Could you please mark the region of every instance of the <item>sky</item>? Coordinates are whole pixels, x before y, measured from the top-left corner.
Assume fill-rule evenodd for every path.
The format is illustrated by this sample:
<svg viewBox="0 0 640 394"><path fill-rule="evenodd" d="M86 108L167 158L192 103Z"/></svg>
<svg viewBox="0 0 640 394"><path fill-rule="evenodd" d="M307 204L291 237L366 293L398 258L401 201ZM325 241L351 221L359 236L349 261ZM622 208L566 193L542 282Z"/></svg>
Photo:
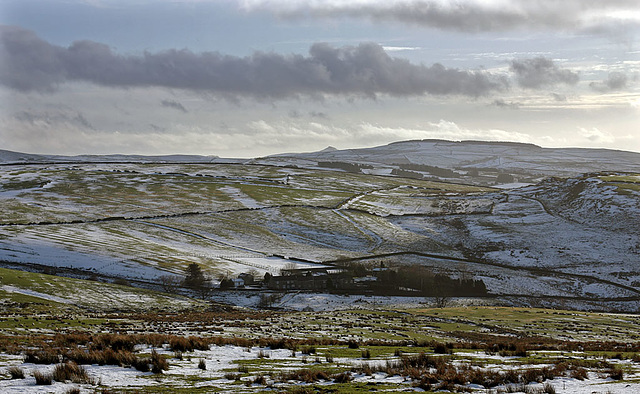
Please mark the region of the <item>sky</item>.
<svg viewBox="0 0 640 394"><path fill-rule="evenodd" d="M605 148L640 152L640 3L636 0L321 0L299 1L269 0L0 0L0 149L44 154L193 154L248 158L286 152L316 151L331 146L341 149L375 146L401 140L428 139L508 141L532 143L545 147Z"/></svg>

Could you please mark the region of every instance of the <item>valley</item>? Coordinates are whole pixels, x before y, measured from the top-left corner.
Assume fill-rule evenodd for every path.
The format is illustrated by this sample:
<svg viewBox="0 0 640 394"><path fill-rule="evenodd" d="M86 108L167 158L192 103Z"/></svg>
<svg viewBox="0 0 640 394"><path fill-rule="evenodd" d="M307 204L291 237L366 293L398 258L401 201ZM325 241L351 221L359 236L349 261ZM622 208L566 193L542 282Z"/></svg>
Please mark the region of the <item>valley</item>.
<svg viewBox="0 0 640 394"><path fill-rule="evenodd" d="M313 154L283 155L248 160L173 156L172 160L118 157L82 158L6 155L0 162L0 333L0 362L5 378L0 380L2 392L40 392L39 375L54 374L56 364L75 369L75 375L50 382L53 392L212 392L357 392L401 390L503 392L635 392L640 374L638 310L640 306L640 165L640 160L629 153L618 170L613 169L615 152L573 152L573 166L559 160L553 167L539 164L559 153L531 154L532 146L508 144L465 144L470 161L461 163L460 145L448 146L449 154L431 155L429 145L441 149L448 144L423 140L360 151L348 162L340 151L327 150ZM201 271L202 281L188 287L185 280L194 266ZM602 171L592 172L592 158L599 157ZM509 148L521 153L517 162Z"/></svg>

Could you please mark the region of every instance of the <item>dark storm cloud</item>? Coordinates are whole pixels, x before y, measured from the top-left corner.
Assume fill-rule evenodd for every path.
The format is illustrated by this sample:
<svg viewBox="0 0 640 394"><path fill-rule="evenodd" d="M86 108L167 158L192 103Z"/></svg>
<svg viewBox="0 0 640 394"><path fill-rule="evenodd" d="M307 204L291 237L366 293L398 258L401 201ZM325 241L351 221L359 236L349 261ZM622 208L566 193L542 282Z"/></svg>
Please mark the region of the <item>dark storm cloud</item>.
<svg viewBox="0 0 640 394"><path fill-rule="evenodd" d="M172 108L180 111L184 113L188 113L188 110L180 103L176 101L170 100L162 100L161 103L163 107Z"/></svg>
<svg viewBox="0 0 640 394"><path fill-rule="evenodd" d="M203 91L231 96L249 96L259 98L286 98L302 96L318 96L324 94L375 97L380 94L396 96L445 95L463 95L475 97L506 89L507 81L486 72L451 69L439 64L429 66L413 64L407 60L390 57L380 45L372 43L336 48L321 43L312 45L307 56L258 52L246 57L227 56L216 52L194 53L188 50L172 50L156 53L147 52L139 56L127 56L114 53L107 45L89 41L76 41L68 48L52 45L40 39L33 33L17 27L5 27L0 30L0 84L22 91L54 91L58 85L68 81L83 81L111 87L141 87L152 86Z"/></svg>
<svg viewBox="0 0 640 394"><path fill-rule="evenodd" d="M526 88L533 88L535 89L558 84L562 84L575 85L579 80L578 74L566 69L562 69L550 59L542 57L537 57L530 59L521 59L513 60L510 65L510 69L514 74L519 85Z"/></svg>
<svg viewBox="0 0 640 394"><path fill-rule="evenodd" d="M65 67L62 61L63 49L53 46L37 37L33 32L11 26L0 26L0 83L17 90L28 91L32 90L47 91L53 91L57 83L65 81Z"/></svg>
<svg viewBox="0 0 640 394"><path fill-rule="evenodd" d="M611 72L606 80L599 82L593 82L588 85L594 90L602 93L621 90L626 88L628 79L625 73L618 72Z"/></svg>
<svg viewBox="0 0 640 394"><path fill-rule="evenodd" d="M614 30L621 24L620 20L610 16L614 12L621 13L631 10L637 10L638 5L636 0L609 0L605 1L577 0L552 1L546 0L514 0L499 3L476 0L458 1L426 0L345 2L329 1L303 2L292 3L288 1L268 1L252 0L245 2L244 9L268 11L285 18L300 18L309 17L324 18L347 17L372 19L378 21L392 21L447 30L470 32L505 31L519 28L552 30L580 30L584 29L605 31ZM627 20L626 23L638 23Z"/></svg>

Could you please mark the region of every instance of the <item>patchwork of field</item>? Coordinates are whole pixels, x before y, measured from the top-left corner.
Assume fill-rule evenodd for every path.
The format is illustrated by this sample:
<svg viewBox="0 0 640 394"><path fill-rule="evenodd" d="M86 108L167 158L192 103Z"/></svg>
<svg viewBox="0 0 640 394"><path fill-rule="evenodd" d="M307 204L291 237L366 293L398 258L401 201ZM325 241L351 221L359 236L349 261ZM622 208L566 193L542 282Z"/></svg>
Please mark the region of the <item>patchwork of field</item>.
<svg viewBox="0 0 640 394"><path fill-rule="evenodd" d="M450 183L314 169L243 164L154 164L74 163L0 166L0 260L8 263L68 269L154 283L163 275L181 275L188 264L197 262L213 280L250 271L257 275L278 274L282 268L312 266L350 261L377 264L419 264L449 275L482 279L492 295L509 295L512 304L636 311L640 292L640 272L637 268L640 234L624 228L639 227L637 174L616 174L552 181L527 188L500 191L496 189ZM600 197L608 209L597 208Z"/></svg>
<svg viewBox="0 0 640 394"><path fill-rule="evenodd" d="M163 272L178 272L189 262L201 263L213 277L220 273L239 273L250 269L275 273L287 262L283 255L313 262L387 251L423 240L436 250L449 251L448 247L430 241L426 238L401 229L376 215L360 210L343 208L354 200L374 191L395 190L408 187L422 195L454 194L460 198L485 190L475 187L322 171L242 165L164 165L104 164L98 165L2 167L0 198L0 258L7 261L54 265L71 265L115 274L139 266L133 275L139 278L159 275ZM406 194L393 199L401 210L403 205L414 207L413 196Z"/></svg>

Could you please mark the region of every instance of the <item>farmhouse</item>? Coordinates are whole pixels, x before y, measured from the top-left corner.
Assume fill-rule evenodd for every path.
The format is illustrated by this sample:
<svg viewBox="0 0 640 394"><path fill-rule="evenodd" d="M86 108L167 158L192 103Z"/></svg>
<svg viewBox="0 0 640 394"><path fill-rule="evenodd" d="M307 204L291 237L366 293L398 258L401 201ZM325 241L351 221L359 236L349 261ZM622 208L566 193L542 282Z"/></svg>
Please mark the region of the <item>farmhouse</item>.
<svg viewBox="0 0 640 394"><path fill-rule="evenodd" d="M323 268L310 268L306 269L290 269L281 271L282 276L275 276L271 277L267 284L268 288L278 290L322 290L349 289L353 287L353 280L352 276L340 270Z"/></svg>

